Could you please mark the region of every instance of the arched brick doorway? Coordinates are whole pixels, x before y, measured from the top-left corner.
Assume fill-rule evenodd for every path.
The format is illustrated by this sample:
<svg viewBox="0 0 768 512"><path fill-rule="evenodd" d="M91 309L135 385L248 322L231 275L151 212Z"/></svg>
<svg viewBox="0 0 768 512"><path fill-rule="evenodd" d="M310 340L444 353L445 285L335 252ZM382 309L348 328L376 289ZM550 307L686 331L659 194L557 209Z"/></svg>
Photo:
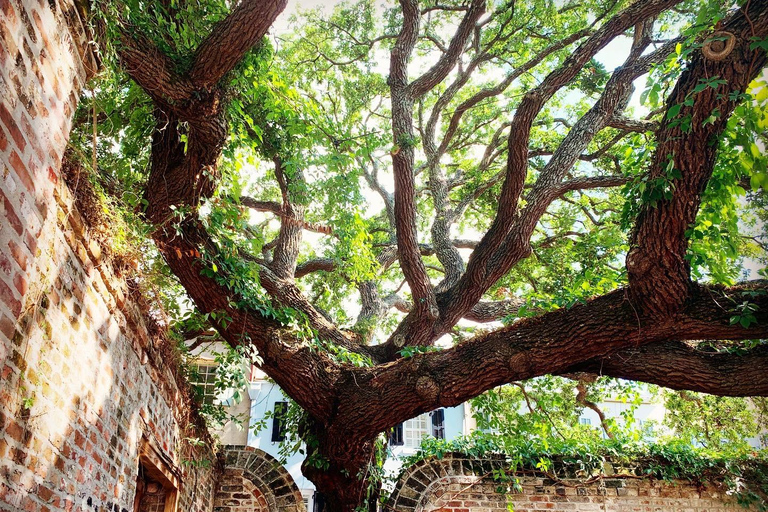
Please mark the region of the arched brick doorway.
<svg viewBox="0 0 768 512"><path fill-rule="evenodd" d="M252 447L228 446L223 449L225 464L224 469L219 479L214 502L214 511L219 512L306 512L301 493L287 470L274 457L263 451Z"/></svg>

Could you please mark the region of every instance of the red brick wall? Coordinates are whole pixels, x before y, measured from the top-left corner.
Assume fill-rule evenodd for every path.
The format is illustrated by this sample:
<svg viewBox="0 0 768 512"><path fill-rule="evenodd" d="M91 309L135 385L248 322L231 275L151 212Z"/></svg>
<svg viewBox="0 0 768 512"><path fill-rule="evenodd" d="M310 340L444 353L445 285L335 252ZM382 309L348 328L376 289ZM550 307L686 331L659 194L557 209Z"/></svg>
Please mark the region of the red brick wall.
<svg viewBox="0 0 768 512"><path fill-rule="evenodd" d="M615 512L730 512L757 510L741 507L724 487L713 484L699 486L687 481L664 482L630 477L606 477L589 481L571 479L556 481L551 479L528 476L519 478L522 492L504 492L508 489L489 477L495 469L505 468L503 459L474 460L455 453L440 460L432 459L422 461L407 469L391 495L389 503L393 510L401 512L507 512L510 505L515 512L554 511Z"/></svg>
<svg viewBox="0 0 768 512"><path fill-rule="evenodd" d="M266 499L261 491L250 481L244 475L244 469L227 468L221 476L219 482L219 487L216 494L214 507L217 511L226 512L268 512L269 510Z"/></svg>
<svg viewBox="0 0 768 512"><path fill-rule="evenodd" d="M150 437L181 481L179 511L211 511L216 466L213 453L192 450L184 439L196 436L189 428L193 416L186 404L183 384L177 383L167 361L159 359L161 341L149 335L142 314L128 296L124 279L115 276L96 243L92 241L59 170L78 97L95 65L86 30L73 0L0 0L0 243L0 511L132 511L138 468L138 450L142 436Z"/></svg>
<svg viewBox="0 0 768 512"><path fill-rule="evenodd" d="M222 452L224 466L215 497L214 508L215 512L265 512L270 511L293 512L306 512L301 493L287 470L273 457L262 450L251 447L233 446L224 446Z"/></svg>

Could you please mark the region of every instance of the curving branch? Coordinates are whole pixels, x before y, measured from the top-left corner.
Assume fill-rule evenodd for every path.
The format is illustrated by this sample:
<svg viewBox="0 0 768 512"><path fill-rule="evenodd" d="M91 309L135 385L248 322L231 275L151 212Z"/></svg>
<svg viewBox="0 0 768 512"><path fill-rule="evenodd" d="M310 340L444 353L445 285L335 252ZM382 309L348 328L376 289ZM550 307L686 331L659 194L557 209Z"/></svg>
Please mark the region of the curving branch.
<svg viewBox="0 0 768 512"><path fill-rule="evenodd" d="M595 412L597 414L604 432L608 438L613 439L615 437L605 416L605 415L597 404L587 398L588 388L587 390L587 385L594 381L594 377L590 378L582 374L577 377L577 392L576 401Z"/></svg>
<svg viewBox="0 0 768 512"><path fill-rule="evenodd" d="M333 235L333 228L323 224L309 222L291 215L285 210L281 204L274 201L257 200L248 196L241 196L238 201L243 205L255 211L268 213L272 213L281 218L282 222L291 222L305 230L328 235Z"/></svg>
<svg viewBox="0 0 768 512"><path fill-rule="evenodd" d="M731 311L727 305L743 299L744 293L759 290L768 291L768 286L762 283L748 286L697 288L675 321L660 322L651 317L640 315L627 298L629 290L621 289L572 307L521 320L509 326L464 342L450 349L413 356L371 369L352 369L342 378L350 384L364 382L353 396L343 397L338 406L339 414L349 414L365 405L368 421L356 427L356 433L379 432L403 420L438 407L454 406L498 385L546 374L573 373L581 362L603 359L627 350L669 341L684 341L690 339L739 339L768 337L768 292L750 299L758 306L756 322L747 328L730 324ZM707 378L697 379L695 385L703 390L738 392L737 385L746 386L751 395L768 395L768 387L765 383L765 354L759 359L743 359L745 363L756 365L756 371L740 374L741 363L725 373L733 382L726 385L726 379L715 379L710 387ZM664 372L658 372L659 384L664 384ZM678 377L672 375L670 385Z"/></svg>
<svg viewBox="0 0 768 512"><path fill-rule="evenodd" d="M124 69L142 88L154 101L169 110L173 109L176 115L182 115L178 108L174 108L175 105L180 105L189 99L195 90L194 86L188 78L175 73L175 64L148 38L139 32L128 30L132 27L125 27L121 33L118 49L118 54Z"/></svg>
<svg viewBox="0 0 768 512"><path fill-rule="evenodd" d="M518 219L517 210L528 167L528 147L531 127L536 116L544 105L558 90L575 77L588 60L618 35L642 20L651 18L680 0L653 0L648 2L636 3L614 16L591 36L557 69L548 75L539 86L526 94L518 107L511 123L508 144L506 173L495 218L469 261L466 271L457 284L440 299L441 325L435 332L444 332L475 304L486 290L518 261L531 255L530 237L538 220L555 196L539 198L535 196L551 194L551 185L557 184L596 133L591 122L601 126L626 104L632 85L623 81L640 74L670 49L666 46L647 56L641 56L639 51L631 54L626 65L616 70L597 103L572 129L559 149L560 155L553 156L528 198L527 218Z"/></svg>
<svg viewBox="0 0 768 512"><path fill-rule="evenodd" d="M475 24L485 11L486 0L472 0L463 18L444 53L437 62L421 76L409 84L407 94L415 101L442 81L455 66L463 52L466 44L473 32Z"/></svg>
<svg viewBox="0 0 768 512"><path fill-rule="evenodd" d="M676 341L663 341L645 346L629 348L603 358L598 358L581 363L573 367L574 371L603 375L660 385L671 389L696 391L725 396L768 396L768 383L764 377L768 372L768 345L762 344L750 349L729 350L703 350L695 344Z"/></svg>
<svg viewBox="0 0 768 512"><path fill-rule="evenodd" d="M687 231L695 221L703 191L713 172L718 144L716 143L737 103L741 94L767 63L768 56L764 50L750 47L755 39L768 37L768 11L764 1L747 2L748 14L742 8L722 24L722 29L734 34L735 45L729 57L723 60L710 60L700 51L696 52L666 102L666 113L657 134L658 144L649 169L649 182L659 186L666 183L673 195L655 204L642 204L630 241L630 248L626 261L632 299L638 308L662 318L674 314L686 301L693 286L690 277L690 266L686 256L688 246ZM681 119L690 120L690 129L682 130ZM700 91L695 88L708 81L713 85ZM691 106L684 105L688 99L694 100ZM674 169L676 174L670 174L669 169Z"/></svg>
<svg viewBox="0 0 768 512"><path fill-rule="evenodd" d="M217 85L224 75L233 69L246 53L252 49L268 31L274 20L287 4L287 0L241 0L224 20L219 22L198 48L191 68L188 74L189 78L199 89L210 90Z"/></svg>

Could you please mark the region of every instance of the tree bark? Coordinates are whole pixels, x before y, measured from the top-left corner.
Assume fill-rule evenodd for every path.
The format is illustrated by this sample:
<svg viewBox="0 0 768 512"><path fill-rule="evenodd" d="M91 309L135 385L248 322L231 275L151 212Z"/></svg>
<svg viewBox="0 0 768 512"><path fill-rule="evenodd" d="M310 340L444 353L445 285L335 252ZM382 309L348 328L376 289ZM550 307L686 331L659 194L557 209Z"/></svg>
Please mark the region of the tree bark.
<svg viewBox="0 0 768 512"><path fill-rule="evenodd" d="M765 1L747 2L748 14L741 10L722 25L722 30L733 34L736 41L733 51L722 60L712 61L701 51L695 53L690 64L678 81L666 103L666 113L673 107L679 108L677 115L665 115L657 135L658 144L649 172L649 181L666 182L673 188L673 198L642 206L632 234L626 262L632 299L636 306L660 318L672 316L687 300L693 287L690 275L690 266L686 258L688 239L686 232L695 222L703 192L713 172L719 139L743 92L765 65L768 57L764 50L750 47L756 38L764 37L768 32L768 10ZM695 90L702 82L716 78L722 82L699 92ZM676 179L670 175L670 169L676 169L682 177ZM683 118L690 118L690 129L684 130ZM693 100L693 106L683 105L688 98Z"/></svg>

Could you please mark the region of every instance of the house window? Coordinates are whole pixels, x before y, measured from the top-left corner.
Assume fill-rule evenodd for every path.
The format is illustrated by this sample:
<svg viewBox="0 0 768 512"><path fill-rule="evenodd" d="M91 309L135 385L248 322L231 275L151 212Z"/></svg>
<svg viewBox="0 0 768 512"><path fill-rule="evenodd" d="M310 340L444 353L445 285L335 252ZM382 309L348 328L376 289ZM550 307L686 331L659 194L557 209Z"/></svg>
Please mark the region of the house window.
<svg viewBox="0 0 768 512"><path fill-rule="evenodd" d="M196 366L196 375L191 382L196 388L199 396L204 404L213 404L217 396L217 393L215 388L216 376L216 365L201 364Z"/></svg>
<svg viewBox="0 0 768 512"><path fill-rule="evenodd" d="M591 425L591 420L592 419L583 417L579 419L579 423L583 425Z"/></svg>
<svg viewBox="0 0 768 512"><path fill-rule="evenodd" d="M390 446L404 446L408 448L417 448L420 446L422 439L431 434L434 438L445 439L444 409L438 409L430 413L421 415L394 426L390 434L389 441Z"/></svg>
<svg viewBox="0 0 768 512"><path fill-rule="evenodd" d="M288 407L288 402L281 401L275 403L272 420L272 431L271 442L282 442L286 436L286 426L285 424Z"/></svg>
<svg viewBox="0 0 768 512"><path fill-rule="evenodd" d="M428 428L428 415L424 414L408 420L403 423L403 445L408 448L418 448L420 445L423 438L428 436L430 432Z"/></svg>
<svg viewBox="0 0 768 512"><path fill-rule="evenodd" d="M434 438L441 439L445 439L444 413L444 409L441 408L436 410L431 413L432 427L432 434Z"/></svg>

